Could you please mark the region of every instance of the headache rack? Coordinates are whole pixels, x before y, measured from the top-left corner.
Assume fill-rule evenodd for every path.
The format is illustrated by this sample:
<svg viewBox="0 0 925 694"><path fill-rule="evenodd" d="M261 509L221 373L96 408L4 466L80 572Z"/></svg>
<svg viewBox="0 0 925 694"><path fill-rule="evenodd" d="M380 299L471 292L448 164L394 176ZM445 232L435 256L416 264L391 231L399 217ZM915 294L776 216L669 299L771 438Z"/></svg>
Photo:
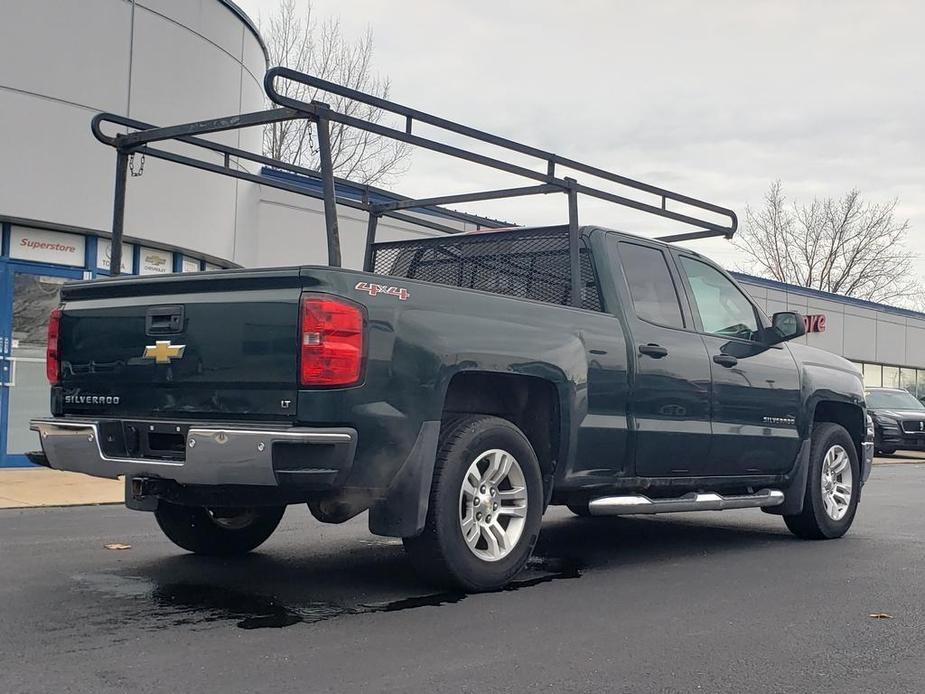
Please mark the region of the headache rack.
<svg viewBox="0 0 925 694"><path fill-rule="evenodd" d="M585 195L677 222L697 229L659 238L669 242L720 236L731 238L738 227L734 211L642 182L283 67L268 70L263 81L266 95L279 108L163 127L108 113L95 115L91 127L96 139L115 148L116 157L110 274L120 273L126 186L130 155L137 153L303 195L323 199L329 266L341 266L341 257L336 205L345 205L369 213L363 270L381 272L387 268L389 254L395 262L403 250L419 246L425 253L416 252L415 276L455 284L481 287L492 282L479 279L479 273L499 273L493 291L533 297L543 292L554 292L557 298L540 300L583 306L590 301L588 285L589 261L584 261L578 221L578 195ZM366 185L361 200L338 194L337 184L357 185L333 176L329 125L331 121L521 177L532 185L415 199L402 197L383 203L372 203L369 194L386 192ZM430 241L376 243L376 229L382 215L446 233L457 233L459 229L426 218L407 214L408 210L427 211L445 205L552 193L563 193L568 201L568 227L546 228L548 249L527 252L515 268L501 268L497 253L474 252L453 259ZM208 134L304 118L315 123L320 172L199 137ZM405 119L403 130L335 111L321 101L304 102L283 95L276 89L277 80L289 80L386 111ZM511 158L501 158L415 134L415 123L493 146L511 154ZM321 179L321 193L282 179L248 171L242 163L256 164ZM173 140L219 158L221 162L190 156L155 145ZM651 204L600 188L603 182L655 196L659 204ZM440 213L492 228L503 224L440 208ZM568 255L568 277L554 271L545 257ZM557 174L557 167L584 175L593 184ZM544 170L532 169L510 159L535 158ZM105 122L130 131L112 135L102 132ZM724 219L723 223L703 218L705 212ZM549 289L536 289L548 273ZM479 245L504 242L479 238ZM467 241L454 248L470 248ZM500 291L507 284L517 290Z"/></svg>

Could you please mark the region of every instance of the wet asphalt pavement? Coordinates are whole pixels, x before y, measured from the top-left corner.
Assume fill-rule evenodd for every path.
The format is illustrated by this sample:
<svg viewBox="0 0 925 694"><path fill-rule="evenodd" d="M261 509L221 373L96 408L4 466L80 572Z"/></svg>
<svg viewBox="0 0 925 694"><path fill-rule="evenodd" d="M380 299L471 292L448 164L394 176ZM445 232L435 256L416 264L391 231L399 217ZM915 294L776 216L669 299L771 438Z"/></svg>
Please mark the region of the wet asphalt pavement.
<svg viewBox="0 0 925 694"><path fill-rule="evenodd" d="M290 508L279 530L256 554L232 561L199 558L180 552L162 538L151 516L114 506L0 511L0 692L479 692L818 692L925 692L925 464L877 466L852 532L840 542L808 542L792 539L779 518L754 511L690 514L633 519L577 519L561 508L548 512L533 564L510 591L472 596L434 592L414 576L398 542L368 535L364 516L342 526L319 525L304 508ZM104 550L113 541L132 545L128 551ZM888 613L893 619L872 619L874 613Z"/></svg>

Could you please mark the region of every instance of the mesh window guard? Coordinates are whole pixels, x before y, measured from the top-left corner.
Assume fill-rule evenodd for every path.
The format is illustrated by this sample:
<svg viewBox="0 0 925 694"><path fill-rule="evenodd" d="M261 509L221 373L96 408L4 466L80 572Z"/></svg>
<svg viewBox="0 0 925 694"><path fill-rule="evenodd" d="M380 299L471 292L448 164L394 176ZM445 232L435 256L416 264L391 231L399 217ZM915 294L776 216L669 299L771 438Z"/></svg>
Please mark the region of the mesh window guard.
<svg viewBox="0 0 925 694"><path fill-rule="evenodd" d="M375 274L393 276L529 299L559 305L571 305L571 289L567 228L463 235L422 240L378 243L374 246L372 270ZM595 311L603 311L599 288L590 255L583 241L580 249L582 308Z"/></svg>

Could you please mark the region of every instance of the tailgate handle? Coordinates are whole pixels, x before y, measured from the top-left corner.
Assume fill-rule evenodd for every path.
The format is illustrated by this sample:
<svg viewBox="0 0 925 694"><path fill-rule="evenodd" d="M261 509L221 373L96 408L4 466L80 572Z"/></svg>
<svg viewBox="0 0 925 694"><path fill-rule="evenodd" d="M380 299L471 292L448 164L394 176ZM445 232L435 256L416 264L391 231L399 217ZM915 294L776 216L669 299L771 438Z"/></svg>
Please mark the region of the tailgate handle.
<svg viewBox="0 0 925 694"><path fill-rule="evenodd" d="M146 317L146 335L160 335L177 334L183 332L184 320L184 308L181 304L171 306L161 306L151 307L147 310Z"/></svg>

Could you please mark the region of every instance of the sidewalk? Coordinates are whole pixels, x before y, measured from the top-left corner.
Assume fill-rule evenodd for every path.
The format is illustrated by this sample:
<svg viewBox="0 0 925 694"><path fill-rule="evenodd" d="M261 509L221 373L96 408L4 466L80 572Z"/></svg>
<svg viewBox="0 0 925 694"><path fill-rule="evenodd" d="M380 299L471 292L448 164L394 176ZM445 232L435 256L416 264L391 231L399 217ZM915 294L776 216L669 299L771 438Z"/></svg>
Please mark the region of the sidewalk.
<svg viewBox="0 0 925 694"><path fill-rule="evenodd" d="M21 508L47 506L81 505L111 503L122 503L124 499L124 487L122 479L114 480L97 478L77 473L65 472L43 468L0 468L0 508Z"/></svg>
<svg viewBox="0 0 925 694"><path fill-rule="evenodd" d="M874 458L874 464L918 464L925 463L925 452L913 451L898 451L897 453L887 456L878 456Z"/></svg>

